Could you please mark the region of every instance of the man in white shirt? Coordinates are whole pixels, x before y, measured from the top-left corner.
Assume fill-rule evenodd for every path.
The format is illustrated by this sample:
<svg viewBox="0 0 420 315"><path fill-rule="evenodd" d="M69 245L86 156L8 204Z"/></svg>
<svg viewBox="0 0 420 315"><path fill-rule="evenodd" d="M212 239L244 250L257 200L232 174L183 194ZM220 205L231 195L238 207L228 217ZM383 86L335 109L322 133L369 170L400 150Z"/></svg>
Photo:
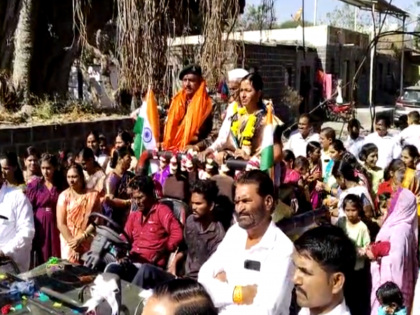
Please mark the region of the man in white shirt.
<svg viewBox="0 0 420 315"><path fill-rule="evenodd" d="M243 78L250 73L244 69L238 68L228 72L228 84L230 97L229 100L229 104L226 110L225 118L224 119L217 138L207 151L211 151L215 152L220 150L226 142L230 132L232 115L233 117L234 113L234 104L240 108L239 97L239 93L240 83Z"/></svg>
<svg viewBox="0 0 420 315"><path fill-rule="evenodd" d="M292 132L289 139L284 148L290 150L294 153L295 157L302 156L306 157L306 148L308 143L312 141L319 142L319 134L313 132L311 121L309 114L303 114L299 117L298 126L298 130Z"/></svg>
<svg viewBox="0 0 420 315"><path fill-rule="evenodd" d="M389 119L386 117L379 117L376 119L375 126L376 132L369 134L365 139L364 144L371 143L375 144L378 148L378 160L376 165L384 170L388 166L393 159L398 159L401 154L401 147L399 142L399 138L388 133L388 129L390 125Z"/></svg>
<svg viewBox="0 0 420 315"><path fill-rule="evenodd" d="M22 273L28 271L30 263L30 255L32 247L32 242L35 232L32 206L27 198L20 189L5 185L2 176L0 179L0 238L0 260L6 256L14 260Z"/></svg>
<svg viewBox="0 0 420 315"><path fill-rule="evenodd" d="M271 217L274 206L274 190L273 183L267 173L257 170L253 170L244 174L237 182L235 200L235 207L237 223L230 228L216 251L201 268L197 279L208 291L221 315L289 315L289 311L293 286L292 279L294 270L292 261L293 245L289 238L273 223Z"/></svg>
<svg viewBox="0 0 420 315"><path fill-rule="evenodd" d="M301 308L299 315L349 315L351 314L346 304L344 292L344 284L349 281L350 276L353 272L356 260L356 252L355 247L352 242L339 227L333 226L321 226L309 230L302 234L295 242L295 253L293 259L296 269L294 277L296 292L297 303ZM358 292L356 288L352 289L356 291L352 293L356 296ZM362 313L352 313L355 315Z"/></svg>
<svg viewBox="0 0 420 315"><path fill-rule="evenodd" d="M363 139L365 138L360 136L360 129L362 128L360 122L356 119L351 119L348 123L347 130L348 128L348 137L344 144L345 147L347 151L351 153L358 159L359 159L359 155L362 147L363 147L365 139Z"/></svg>
<svg viewBox="0 0 420 315"><path fill-rule="evenodd" d="M420 152L420 116L419 112L415 111L411 111L407 116L408 116L408 124L409 126L407 128L403 129L399 135L400 140L400 144L403 146L408 145L415 145Z"/></svg>

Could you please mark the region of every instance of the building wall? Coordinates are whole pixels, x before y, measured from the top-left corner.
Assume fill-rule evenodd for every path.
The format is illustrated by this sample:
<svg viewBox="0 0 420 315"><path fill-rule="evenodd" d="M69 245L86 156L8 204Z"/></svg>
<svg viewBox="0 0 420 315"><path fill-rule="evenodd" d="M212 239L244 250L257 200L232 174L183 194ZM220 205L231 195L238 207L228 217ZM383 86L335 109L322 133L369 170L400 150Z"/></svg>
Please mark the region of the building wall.
<svg viewBox="0 0 420 315"><path fill-rule="evenodd" d="M323 47L318 47L317 50L323 65L325 72L333 74L334 79L341 78L345 84L352 81L355 74L366 54L367 49L355 46L342 46L334 44ZM394 103L395 99L396 90L399 85L399 60L390 55L377 53L375 60L374 70L373 99L376 104L381 105L389 105ZM356 83L357 87L357 103L367 106L369 98L369 83L370 55L368 55L357 77ZM344 99L349 99L351 91L351 82L343 91L343 95Z"/></svg>
<svg viewBox="0 0 420 315"><path fill-rule="evenodd" d="M104 134L110 144L114 142L118 130L130 130L134 127L131 118L126 117L122 118L118 118L99 120L88 122L66 123L58 125L44 125L28 127L0 128L0 152L14 151L21 157L28 146L35 146L41 152L45 152L56 153L60 150L70 150L73 152L80 150L85 143L86 136L91 131L95 131Z"/></svg>
<svg viewBox="0 0 420 315"><path fill-rule="evenodd" d="M263 78L264 82L264 98L272 100L275 105L277 113L283 119L287 121L290 117L289 109L282 104L282 95L287 87L300 91L301 81L301 76L304 66L309 70L309 74L310 85L313 86L315 75L316 62L318 58L316 51L311 49L304 54L302 49L297 49L296 46L282 45L265 45L246 43L238 52L238 56L242 56L238 61L238 67L243 67L247 69L256 68ZM308 102L307 109L311 109L313 105L313 95L311 90Z"/></svg>

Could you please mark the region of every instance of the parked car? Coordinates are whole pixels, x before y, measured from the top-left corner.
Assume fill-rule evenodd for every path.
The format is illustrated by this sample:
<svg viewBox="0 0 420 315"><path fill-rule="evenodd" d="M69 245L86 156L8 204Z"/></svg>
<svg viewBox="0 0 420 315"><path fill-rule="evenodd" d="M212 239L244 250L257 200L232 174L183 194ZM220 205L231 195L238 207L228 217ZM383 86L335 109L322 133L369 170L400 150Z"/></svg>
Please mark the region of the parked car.
<svg viewBox="0 0 420 315"><path fill-rule="evenodd" d="M397 126L400 122L400 117L406 115L412 111L418 111L420 114L420 86L412 86L404 88L402 95L396 101L394 113L394 122Z"/></svg>

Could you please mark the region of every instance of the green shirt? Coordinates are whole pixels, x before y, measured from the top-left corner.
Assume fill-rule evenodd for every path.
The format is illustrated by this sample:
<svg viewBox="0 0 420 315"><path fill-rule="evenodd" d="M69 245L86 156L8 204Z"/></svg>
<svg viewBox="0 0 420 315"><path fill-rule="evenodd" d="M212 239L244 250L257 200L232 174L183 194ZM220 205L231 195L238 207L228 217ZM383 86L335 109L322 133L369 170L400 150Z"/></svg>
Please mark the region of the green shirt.
<svg viewBox="0 0 420 315"><path fill-rule="evenodd" d="M338 221L338 226L343 229L349 238L353 241L356 246L356 250L363 249L371 243L369 231L365 223L360 221L356 224L352 224L348 221L346 217L341 217ZM355 270L359 270L363 268L365 261L365 257L358 255L356 261Z"/></svg>

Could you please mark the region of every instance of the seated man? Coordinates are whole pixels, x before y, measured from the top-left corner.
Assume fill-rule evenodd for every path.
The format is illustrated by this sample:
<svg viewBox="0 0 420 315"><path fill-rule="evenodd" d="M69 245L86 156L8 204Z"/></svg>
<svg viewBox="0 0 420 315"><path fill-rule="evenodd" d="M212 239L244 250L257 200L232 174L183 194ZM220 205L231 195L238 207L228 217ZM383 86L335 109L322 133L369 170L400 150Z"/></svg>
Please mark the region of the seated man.
<svg viewBox="0 0 420 315"><path fill-rule="evenodd" d="M189 149L199 152L205 150L214 141L217 136L219 127L219 118L215 110L213 102L207 92L206 83L202 76L202 70L200 66L196 65L191 65L184 68L180 73L179 78L182 82L182 89L173 98L170 105L164 130L163 141L161 148L165 150L187 151Z"/></svg>
<svg viewBox="0 0 420 315"><path fill-rule="evenodd" d="M29 201L20 189L6 185L1 174L0 177L0 237L0 260L7 256L14 260L21 272L25 272L29 270L31 255L32 242L35 234L34 217L32 207ZM12 272L11 266L6 266L1 270Z"/></svg>
<svg viewBox="0 0 420 315"><path fill-rule="evenodd" d="M237 68L228 72L228 84L230 96L229 99L229 104L226 110L226 114L225 116L217 138L213 143L206 151L210 152L211 151L216 152L220 150L226 142L230 132L232 118L235 114L235 107L241 107L240 103L239 94L241 80L250 73L244 69Z"/></svg>
<svg viewBox="0 0 420 315"><path fill-rule="evenodd" d="M170 253L176 250L182 241L182 228L180 224L169 207L158 203L155 197L153 180L150 177L144 176L133 180L130 186L132 193L132 198L137 206L137 211L131 212L125 226L125 232L132 243L132 248L129 256L122 259L117 263L111 263L105 268L105 272L117 273L121 278L127 281L131 281L136 273L139 266L144 263L154 264L163 268L166 266L168 257Z"/></svg>
<svg viewBox="0 0 420 315"><path fill-rule="evenodd" d="M253 170L243 174L237 181L235 199L235 208L238 223L231 227L216 251L199 271L198 280L206 288L213 300L215 306L219 308L220 314L261 314L268 315L289 314L293 285L292 281L294 270L292 259L294 249L292 241L274 224L271 218L274 207L274 185L268 174L259 170Z"/></svg>
<svg viewBox="0 0 420 315"><path fill-rule="evenodd" d="M223 225L216 219L214 214L215 206L215 201L218 195L218 188L216 183L211 180L199 180L192 185L191 192L191 205L193 214L188 217L184 229L185 248L176 255L167 272L155 266L148 264L143 264L132 282L145 289L149 289L153 288L160 283L177 277L177 268L186 256L186 270L185 277L197 279L198 273L202 265L216 250L219 244L224 239L225 231Z"/></svg>

